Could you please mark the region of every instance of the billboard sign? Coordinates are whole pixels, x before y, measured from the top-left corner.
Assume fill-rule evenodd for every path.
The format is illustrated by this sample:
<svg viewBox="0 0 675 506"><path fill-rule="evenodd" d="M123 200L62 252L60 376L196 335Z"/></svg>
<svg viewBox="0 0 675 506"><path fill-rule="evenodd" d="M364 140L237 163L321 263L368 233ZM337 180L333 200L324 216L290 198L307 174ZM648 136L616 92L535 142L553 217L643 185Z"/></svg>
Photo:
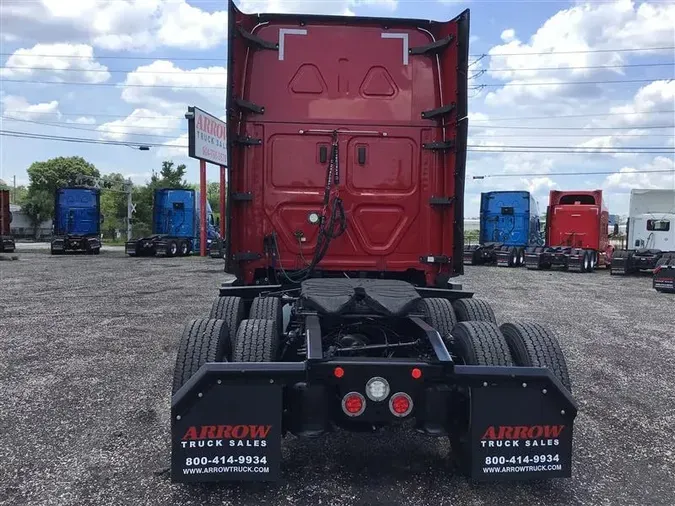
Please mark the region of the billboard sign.
<svg viewBox="0 0 675 506"><path fill-rule="evenodd" d="M227 165L227 159L226 124L216 117L196 107L189 107L186 116L188 120L188 127L189 157L194 158L218 165Z"/></svg>

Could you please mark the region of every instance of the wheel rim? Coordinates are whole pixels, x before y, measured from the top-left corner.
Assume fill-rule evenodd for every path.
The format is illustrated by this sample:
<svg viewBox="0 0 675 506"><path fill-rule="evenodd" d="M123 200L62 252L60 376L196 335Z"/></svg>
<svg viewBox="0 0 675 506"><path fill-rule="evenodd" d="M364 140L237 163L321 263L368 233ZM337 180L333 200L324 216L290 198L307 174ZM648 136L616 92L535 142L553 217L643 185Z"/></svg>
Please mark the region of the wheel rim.
<svg viewBox="0 0 675 506"><path fill-rule="evenodd" d="M584 259L584 268L585 270L589 270L590 266L590 261L588 256L585 256Z"/></svg>
<svg viewBox="0 0 675 506"><path fill-rule="evenodd" d="M183 244L181 248L181 251L183 255L187 254L187 244Z"/></svg>
<svg viewBox="0 0 675 506"><path fill-rule="evenodd" d="M175 243L171 245L170 250L172 254L175 254L177 250L177 247Z"/></svg>

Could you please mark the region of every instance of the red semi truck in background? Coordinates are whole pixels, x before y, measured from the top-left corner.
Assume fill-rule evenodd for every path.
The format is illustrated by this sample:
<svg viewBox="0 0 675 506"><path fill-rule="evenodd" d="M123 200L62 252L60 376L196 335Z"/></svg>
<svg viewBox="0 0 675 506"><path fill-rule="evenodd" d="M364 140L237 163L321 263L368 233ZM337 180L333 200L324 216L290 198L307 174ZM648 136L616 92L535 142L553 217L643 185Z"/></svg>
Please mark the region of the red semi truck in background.
<svg viewBox="0 0 675 506"><path fill-rule="evenodd" d="M10 198L9 190L0 190L0 252L14 252L15 248L15 243L11 235L10 225L12 217L9 206Z"/></svg>
<svg viewBox="0 0 675 506"><path fill-rule="evenodd" d="M602 190L584 191L554 191L550 192L545 231L546 237L545 246L528 248L526 252L526 265L528 269L549 269L555 265L567 270L582 272L592 272L598 266L610 266L613 249L609 242L608 232L609 214L603 200Z"/></svg>

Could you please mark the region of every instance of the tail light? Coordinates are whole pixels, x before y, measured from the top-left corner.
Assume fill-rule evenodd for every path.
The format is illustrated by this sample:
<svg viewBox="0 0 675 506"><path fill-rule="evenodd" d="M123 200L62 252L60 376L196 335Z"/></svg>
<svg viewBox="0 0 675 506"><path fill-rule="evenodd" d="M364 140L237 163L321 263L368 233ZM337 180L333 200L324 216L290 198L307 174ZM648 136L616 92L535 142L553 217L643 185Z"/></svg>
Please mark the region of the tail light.
<svg viewBox="0 0 675 506"><path fill-rule="evenodd" d="M413 408L413 402L410 396L403 392L398 392L391 396L389 403L389 407L392 414L397 417L404 417L410 414Z"/></svg>
<svg viewBox="0 0 675 506"><path fill-rule="evenodd" d="M357 392L350 392L343 397L342 402L342 407L343 411L347 416L354 417L361 415L365 411L366 403L364 396Z"/></svg>

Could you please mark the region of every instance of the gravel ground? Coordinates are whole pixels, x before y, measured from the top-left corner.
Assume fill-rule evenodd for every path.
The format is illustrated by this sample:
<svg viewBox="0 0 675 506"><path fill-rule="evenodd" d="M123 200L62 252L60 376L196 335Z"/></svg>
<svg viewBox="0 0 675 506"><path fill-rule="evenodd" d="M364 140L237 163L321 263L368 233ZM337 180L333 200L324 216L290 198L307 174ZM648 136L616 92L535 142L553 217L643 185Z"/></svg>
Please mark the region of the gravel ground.
<svg viewBox="0 0 675 506"><path fill-rule="evenodd" d="M619 505L672 504L675 500L675 458L672 429L675 424L675 297L652 291L650 278L611 278L606 271L589 275L480 267L470 268L460 282L494 304L499 321L526 319L546 320L557 331L568 361L580 412L575 425L575 456L572 479L541 483L472 485L452 472L446 442L413 433L392 431L374 436L344 434L311 442L289 438L284 443L283 480L277 484L188 486L172 485L168 479L170 386L179 332L185 319L206 313L224 276L220 262L210 259L130 259L117 252L104 250L99 257L68 256L53 257L43 252L20 252L20 260L0 264L0 505L272 505L508 505Z"/></svg>

